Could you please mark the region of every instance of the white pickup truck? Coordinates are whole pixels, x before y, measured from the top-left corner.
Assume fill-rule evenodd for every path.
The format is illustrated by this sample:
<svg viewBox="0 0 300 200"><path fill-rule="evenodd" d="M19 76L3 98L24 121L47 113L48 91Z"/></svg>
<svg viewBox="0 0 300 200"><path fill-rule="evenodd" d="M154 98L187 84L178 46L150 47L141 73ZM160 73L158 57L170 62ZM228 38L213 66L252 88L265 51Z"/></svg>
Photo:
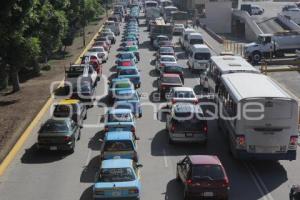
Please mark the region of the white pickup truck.
<svg viewBox="0 0 300 200"><path fill-rule="evenodd" d="M283 57L285 53L295 53L296 49L300 49L300 32L292 31L286 31L288 32L283 32L272 34L260 34L257 41L249 44L245 45L244 52L245 57L251 61L253 63L258 63L264 57L269 58L270 56L275 57Z"/></svg>

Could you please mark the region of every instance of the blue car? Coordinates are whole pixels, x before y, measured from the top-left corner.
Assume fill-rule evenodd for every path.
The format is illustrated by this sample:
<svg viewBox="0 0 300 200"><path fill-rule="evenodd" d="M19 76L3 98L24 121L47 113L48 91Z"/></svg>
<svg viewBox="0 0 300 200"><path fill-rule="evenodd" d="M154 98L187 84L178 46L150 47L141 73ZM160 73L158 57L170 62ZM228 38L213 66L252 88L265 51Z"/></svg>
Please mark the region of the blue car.
<svg viewBox="0 0 300 200"><path fill-rule="evenodd" d="M129 131L135 134L135 130L136 126L134 117L130 109L111 109L105 114L104 120L105 126L104 128L104 132L121 131Z"/></svg>
<svg viewBox="0 0 300 200"><path fill-rule="evenodd" d="M131 67L120 67L118 71L118 78L129 78L132 83L134 84L135 88L139 88L141 84L140 73L137 67L135 66Z"/></svg>
<svg viewBox="0 0 300 200"><path fill-rule="evenodd" d="M109 132L105 134L104 142L102 146L101 153L101 159L105 160L108 159L120 158L127 159L131 159L135 161L136 162L138 162L137 145L137 140L132 133L133 132L118 131L120 132Z"/></svg>
<svg viewBox="0 0 300 200"><path fill-rule="evenodd" d="M133 60L136 64L138 61L138 60L133 52L119 52L121 53L117 54L116 58L117 56L117 58L115 62L116 64L121 61L126 60Z"/></svg>
<svg viewBox="0 0 300 200"><path fill-rule="evenodd" d="M127 78L115 78L114 80L113 78L111 82L108 82L109 86L109 89L108 94L110 99L113 99L115 95L115 92L118 91L125 90L129 90L134 89L134 86L132 82Z"/></svg>
<svg viewBox="0 0 300 200"><path fill-rule="evenodd" d="M136 90L124 90L122 91L118 91L116 92L115 105L114 103L115 108L117 108L130 109L134 116L138 117L142 117L142 111L140 99L140 96Z"/></svg>
<svg viewBox="0 0 300 200"><path fill-rule="evenodd" d="M139 164L130 159L113 159L109 160L103 160L101 163L100 169L95 179L96 180L93 186L93 198L96 200L101 199L99 200L108 199L127 199L140 200L141 189L140 172L140 168L143 166Z"/></svg>

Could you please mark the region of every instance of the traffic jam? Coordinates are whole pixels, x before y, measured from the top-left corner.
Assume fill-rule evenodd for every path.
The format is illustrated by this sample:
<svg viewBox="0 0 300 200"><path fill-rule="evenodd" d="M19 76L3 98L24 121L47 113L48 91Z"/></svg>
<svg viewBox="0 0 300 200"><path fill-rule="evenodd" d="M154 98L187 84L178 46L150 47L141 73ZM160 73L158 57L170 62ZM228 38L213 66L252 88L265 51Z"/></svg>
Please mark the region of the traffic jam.
<svg viewBox="0 0 300 200"><path fill-rule="evenodd" d="M165 127L164 134L167 135L168 144L175 148L183 144L195 144L205 149L210 141L210 120L215 120L219 131L224 132L227 139L226 143L233 158L239 160L296 160L296 154L298 138L298 103L294 96L267 76L263 74L242 57L225 51L219 56L208 46L202 34L189 25L176 22L171 15L179 11L166 4L164 14L157 13L158 1L147 1L143 3L135 1L127 6L115 4L112 15L105 22L88 51L82 56L80 64L71 64L65 71L65 79L63 89L59 88L55 91L57 96L69 96L59 100L53 104L51 117L42 124L38 132L37 147L38 151L66 151L71 154L76 153L75 149L82 136L89 109L97 106L97 85L103 80L108 87L106 96L108 109L101 115L102 137L98 139L100 160L92 188L92 199L143 199L142 190L143 164L139 146L144 139L140 137L140 131L137 127L137 122L145 117L144 102L150 95L145 95L141 89L143 84L150 84L141 76L141 61L147 58L140 51L143 45L140 40L141 35L147 35L150 48L154 53L149 65L157 78L154 83L157 90L153 92L151 101L162 105L156 113L157 120L163 122ZM230 199L230 178L220 156L208 154L189 154L183 151L183 157L179 159L174 167L176 173L174 177L182 186L182 199ZM107 80L102 78L109 75L104 73L105 66L115 73ZM297 188L293 187L290 194L290 199L296 199ZM115 58L111 55L113 45L118 50ZM187 86L187 80L197 84L197 88ZM184 64L178 62L180 55L187 59ZM112 58L115 66L106 66ZM184 54L176 54L178 47ZM141 26L147 27L147 31L141 31ZM148 129L151 125L145 122ZM175 41L173 34L179 39Z"/></svg>

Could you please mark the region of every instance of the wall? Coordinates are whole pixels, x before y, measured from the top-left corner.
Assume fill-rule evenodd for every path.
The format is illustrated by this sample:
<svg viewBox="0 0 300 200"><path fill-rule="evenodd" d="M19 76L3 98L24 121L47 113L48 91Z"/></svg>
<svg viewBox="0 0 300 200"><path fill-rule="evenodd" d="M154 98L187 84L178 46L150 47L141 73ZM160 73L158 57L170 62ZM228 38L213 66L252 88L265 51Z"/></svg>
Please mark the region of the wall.
<svg viewBox="0 0 300 200"><path fill-rule="evenodd" d="M224 1L220 1L218 2L206 2L205 5L206 18L201 18L201 22L217 33L231 33L232 10L232 2Z"/></svg>

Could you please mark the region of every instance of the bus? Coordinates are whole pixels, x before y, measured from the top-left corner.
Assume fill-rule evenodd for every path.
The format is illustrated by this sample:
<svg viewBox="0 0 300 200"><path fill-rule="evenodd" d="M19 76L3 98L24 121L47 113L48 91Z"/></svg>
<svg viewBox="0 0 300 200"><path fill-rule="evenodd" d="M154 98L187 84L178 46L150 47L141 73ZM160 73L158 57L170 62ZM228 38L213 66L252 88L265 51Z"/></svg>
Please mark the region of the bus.
<svg viewBox="0 0 300 200"><path fill-rule="evenodd" d="M224 55L226 56L212 56L210 60L210 64L208 69L200 74L200 86L203 86L205 80L208 80L208 82L210 90L216 93L218 92L219 85L221 77L223 74L236 73L260 73L260 71L254 67L248 62L243 58L240 56Z"/></svg>
<svg viewBox="0 0 300 200"><path fill-rule="evenodd" d="M243 160L296 160L296 155L298 136L298 103L297 98L281 87L269 77L263 74L247 73L234 73L230 74L225 74L221 76L221 81L218 93L218 109L219 107L218 127L226 132L229 142L230 150L235 158Z"/></svg>
<svg viewBox="0 0 300 200"><path fill-rule="evenodd" d="M163 17L166 22L170 22L171 20L171 15L172 17L171 13L174 11L178 11L178 8L174 6L167 6L163 8Z"/></svg>
<svg viewBox="0 0 300 200"><path fill-rule="evenodd" d="M189 24L188 19L188 13L184 11L182 11L176 10L178 11L173 11L171 12L171 16L170 23L175 24L184 24L186 28Z"/></svg>

